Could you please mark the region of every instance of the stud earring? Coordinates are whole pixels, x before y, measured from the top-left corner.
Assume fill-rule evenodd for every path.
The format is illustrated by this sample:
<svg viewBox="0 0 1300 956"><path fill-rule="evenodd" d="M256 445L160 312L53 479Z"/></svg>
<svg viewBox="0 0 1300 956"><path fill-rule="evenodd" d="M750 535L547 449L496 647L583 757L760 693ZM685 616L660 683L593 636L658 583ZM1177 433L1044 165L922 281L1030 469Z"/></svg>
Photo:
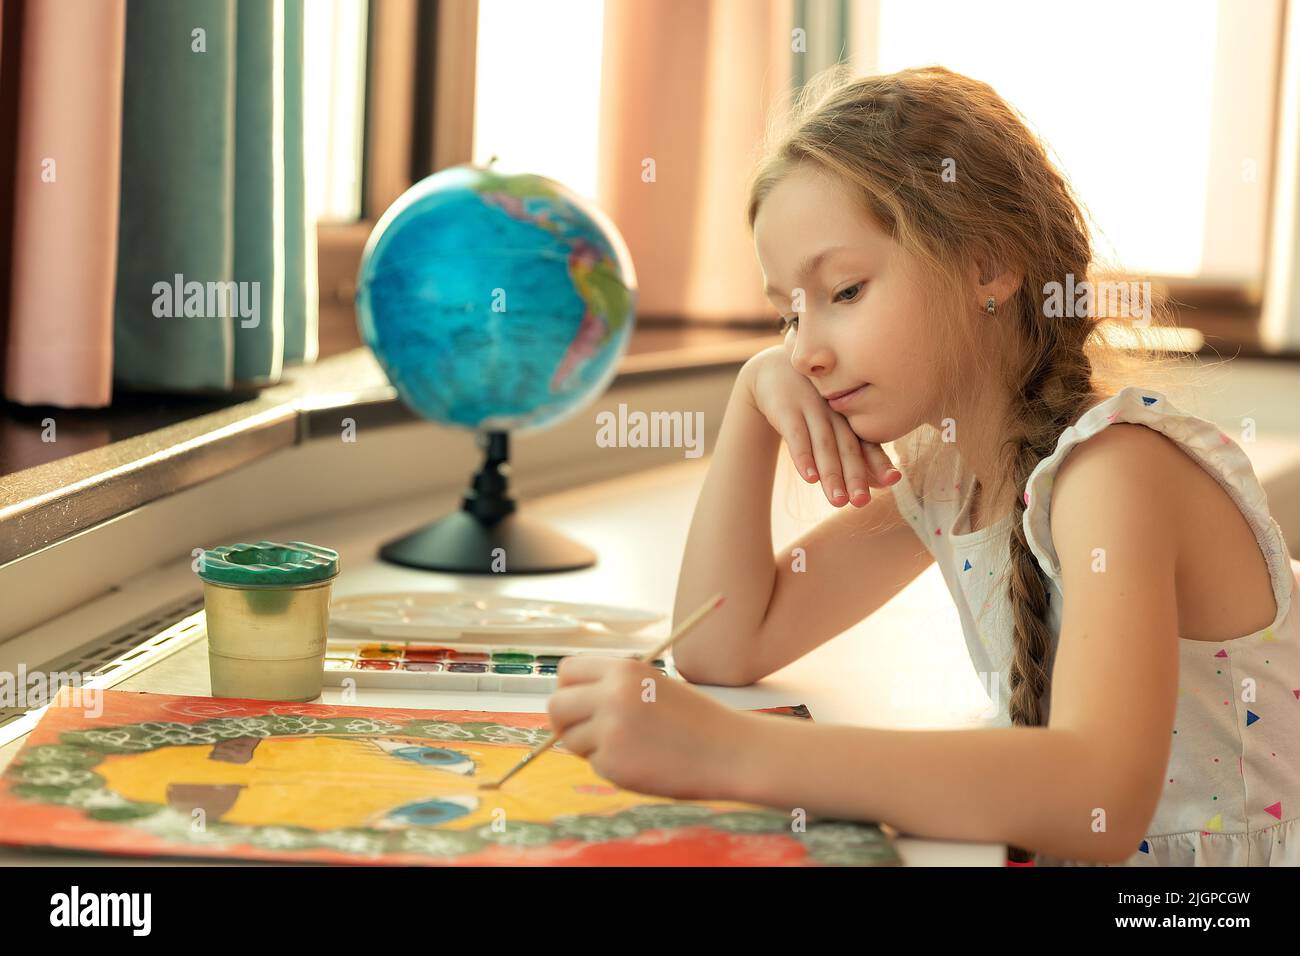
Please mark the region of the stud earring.
<svg viewBox="0 0 1300 956"><path fill-rule="evenodd" d="M996 305L995 300L991 295L986 301L985 312L991 315L994 314Z"/></svg>

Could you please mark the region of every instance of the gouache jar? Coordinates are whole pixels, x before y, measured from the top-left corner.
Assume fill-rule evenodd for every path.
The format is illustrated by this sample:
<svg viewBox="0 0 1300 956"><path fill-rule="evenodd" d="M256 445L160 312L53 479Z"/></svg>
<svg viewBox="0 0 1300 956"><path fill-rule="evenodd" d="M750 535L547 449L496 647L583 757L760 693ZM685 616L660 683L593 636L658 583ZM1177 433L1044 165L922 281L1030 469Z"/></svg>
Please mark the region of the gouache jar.
<svg viewBox="0 0 1300 956"><path fill-rule="evenodd" d="M203 582L212 696L301 702L315 699L321 694L332 582L339 572L339 555L334 550L299 541L283 543L261 541L254 544L236 544L204 550L197 572Z"/></svg>

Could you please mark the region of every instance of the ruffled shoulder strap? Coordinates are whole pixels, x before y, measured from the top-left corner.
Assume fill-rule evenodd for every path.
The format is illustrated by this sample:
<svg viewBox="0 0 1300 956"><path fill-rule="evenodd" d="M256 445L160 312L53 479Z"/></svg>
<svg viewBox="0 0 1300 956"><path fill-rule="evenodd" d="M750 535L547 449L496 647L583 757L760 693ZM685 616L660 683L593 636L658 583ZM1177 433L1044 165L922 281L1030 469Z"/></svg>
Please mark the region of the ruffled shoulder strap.
<svg viewBox="0 0 1300 956"><path fill-rule="evenodd" d="M1161 392L1128 385L1113 396L1085 411L1075 424L1061 432L1054 452L1039 462L1027 480L1023 525L1028 545L1046 573L1060 586L1060 564L1052 540L1050 521L1051 490L1057 471L1071 449L1117 421L1138 423L1157 430L1174 441L1222 485L1248 520L1268 564L1278 610L1277 621L1285 619L1295 582L1281 528L1271 516L1265 493L1244 450L1215 424L1172 405Z"/></svg>

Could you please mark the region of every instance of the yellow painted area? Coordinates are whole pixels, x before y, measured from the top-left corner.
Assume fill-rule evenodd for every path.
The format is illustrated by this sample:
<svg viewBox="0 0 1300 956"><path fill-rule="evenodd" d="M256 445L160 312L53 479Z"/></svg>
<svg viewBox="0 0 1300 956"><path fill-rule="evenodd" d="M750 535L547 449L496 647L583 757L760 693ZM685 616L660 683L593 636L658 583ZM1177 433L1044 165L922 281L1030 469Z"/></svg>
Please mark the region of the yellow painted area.
<svg viewBox="0 0 1300 956"><path fill-rule="evenodd" d="M506 820L548 822L556 816L584 813L613 813L635 806L676 802L614 788L594 772L586 759L552 749L537 757L499 790L478 791L477 781L498 779L531 748L519 745L433 740L385 734L384 741L444 748L465 755L477 765L470 775L419 764L388 754L369 738L275 737L262 739L245 765L210 759L212 745L169 746L138 754L110 755L94 769L106 779L109 788L129 800L167 804L167 783L244 785L232 809L220 817L223 822L255 826L290 825L320 830L375 825L390 811L409 803L450 796L475 798L477 805L470 813L441 825L449 829L465 829L492 823L503 809ZM720 808L739 808L745 804L691 801Z"/></svg>

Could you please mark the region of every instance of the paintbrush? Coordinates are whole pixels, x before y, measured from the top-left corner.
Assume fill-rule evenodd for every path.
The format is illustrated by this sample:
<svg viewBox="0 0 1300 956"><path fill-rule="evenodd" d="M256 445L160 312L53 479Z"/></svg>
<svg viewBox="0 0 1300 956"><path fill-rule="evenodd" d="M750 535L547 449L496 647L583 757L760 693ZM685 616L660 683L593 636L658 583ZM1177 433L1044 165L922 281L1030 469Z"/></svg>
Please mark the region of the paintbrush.
<svg viewBox="0 0 1300 956"><path fill-rule="evenodd" d="M680 626L658 646L637 658L644 663L651 663L665 653L683 636L695 626L701 619L721 605L725 599L720 591L684 620ZM496 781L484 781L479 784L479 790L489 790L498 789L510 778L540 754L548 749L558 741L558 736L553 730L547 737L502 777Z"/></svg>

